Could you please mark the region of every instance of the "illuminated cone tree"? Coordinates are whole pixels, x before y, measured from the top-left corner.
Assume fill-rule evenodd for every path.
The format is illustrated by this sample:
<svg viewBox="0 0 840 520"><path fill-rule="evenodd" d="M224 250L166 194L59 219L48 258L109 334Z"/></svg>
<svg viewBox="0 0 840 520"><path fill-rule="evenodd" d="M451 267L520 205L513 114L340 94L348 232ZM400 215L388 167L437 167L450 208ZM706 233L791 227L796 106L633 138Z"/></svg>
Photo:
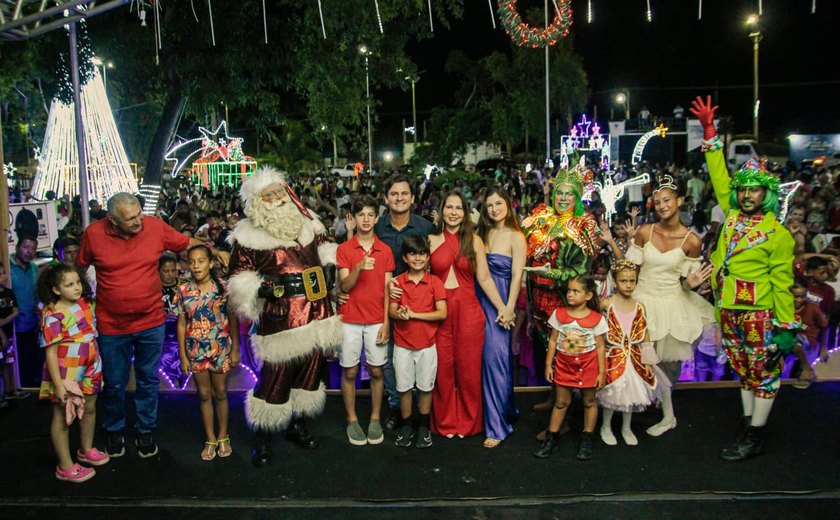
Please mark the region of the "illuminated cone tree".
<svg viewBox="0 0 840 520"><path fill-rule="evenodd" d="M91 78L84 84L81 94L86 153L87 151L89 199L104 202L112 195L118 192L137 193L138 189L132 166L129 162L118 132L99 72L94 67ZM72 103L66 103L57 98L52 101L39 163L33 183L32 194L36 199L45 200L47 191L53 191L58 198L66 194L77 195L80 190L75 124L74 107Z"/></svg>

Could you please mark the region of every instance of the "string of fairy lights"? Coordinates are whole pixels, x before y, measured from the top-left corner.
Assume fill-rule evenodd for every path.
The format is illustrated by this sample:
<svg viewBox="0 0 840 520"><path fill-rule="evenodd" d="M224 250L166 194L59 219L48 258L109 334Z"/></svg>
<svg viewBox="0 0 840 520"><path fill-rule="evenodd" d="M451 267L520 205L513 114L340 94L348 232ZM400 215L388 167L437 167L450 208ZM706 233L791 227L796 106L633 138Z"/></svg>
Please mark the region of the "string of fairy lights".
<svg viewBox="0 0 840 520"><path fill-rule="evenodd" d="M544 27L531 25L524 21L518 9L518 0L497 0L498 8L494 8L493 0L487 0L493 29L497 28L496 17L499 17L504 29L519 46L536 48L556 45L559 40L567 36L572 22L572 0L551 0L550 5L553 10L554 15L551 23ZM154 29L156 63L159 63L159 51L163 45L160 17L164 2L160 0L131 0L130 12L135 11L142 26L147 26L147 10L151 10ZM380 34L385 34L387 19L383 18L379 0L372 0L376 26ZM322 0L316 0L322 37L327 40L328 35ZM216 47L215 26L213 18L212 0L207 0L211 44ZM265 45L269 42L268 25L268 14L265 0L261 0L261 8ZM596 0L586 0L586 22L590 24L595 22ZM645 0L643 17L648 22L654 22L654 0ZM430 32L434 33L433 0L426 0ZM697 19L703 19L703 0L697 0ZM763 16L763 0L756 0L757 15ZM815 14L817 10L817 0L810 0L810 13ZM194 5L191 1L194 19L198 22L199 18Z"/></svg>

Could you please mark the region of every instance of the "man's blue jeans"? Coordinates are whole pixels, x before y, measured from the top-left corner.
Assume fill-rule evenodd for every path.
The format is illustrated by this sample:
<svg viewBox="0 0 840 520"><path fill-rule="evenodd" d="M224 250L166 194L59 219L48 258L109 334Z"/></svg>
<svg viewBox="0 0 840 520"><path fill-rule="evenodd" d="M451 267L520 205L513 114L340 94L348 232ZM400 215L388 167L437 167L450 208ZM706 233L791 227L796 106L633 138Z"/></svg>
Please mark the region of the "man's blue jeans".
<svg viewBox="0 0 840 520"><path fill-rule="evenodd" d="M137 418L134 428L140 433L147 433L156 429L159 377L158 370L160 363L165 324L132 334L114 335L99 334L98 343L102 360L104 387L102 398L104 406L103 428L109 432L124 431L126 426L125 395L133 359L135 371L136 388L134 398Z"/></svg>

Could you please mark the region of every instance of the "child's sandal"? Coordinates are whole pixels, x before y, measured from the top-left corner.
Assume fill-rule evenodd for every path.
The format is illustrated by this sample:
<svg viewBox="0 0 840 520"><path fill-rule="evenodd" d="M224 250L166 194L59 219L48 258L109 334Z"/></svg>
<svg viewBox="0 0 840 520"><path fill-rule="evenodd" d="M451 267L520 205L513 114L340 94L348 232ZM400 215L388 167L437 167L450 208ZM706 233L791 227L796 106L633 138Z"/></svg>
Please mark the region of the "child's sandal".
<svg viewBox="0 0 840 520"><path fill-rule="evenodd" d="M218 456L223 458L228 457L232 454L232 448L229 437L222 438L217 441L218 445ZM227 446L227 449L223 449L223 444Z"/></svg>
<svg viewBox="0 0 840 520"><path fill-rule="evenodd" d="M203 450L201 454L201 458L206 461L212 461L216 456L216 448L218 444L218 441L207 441Z"/></svg>

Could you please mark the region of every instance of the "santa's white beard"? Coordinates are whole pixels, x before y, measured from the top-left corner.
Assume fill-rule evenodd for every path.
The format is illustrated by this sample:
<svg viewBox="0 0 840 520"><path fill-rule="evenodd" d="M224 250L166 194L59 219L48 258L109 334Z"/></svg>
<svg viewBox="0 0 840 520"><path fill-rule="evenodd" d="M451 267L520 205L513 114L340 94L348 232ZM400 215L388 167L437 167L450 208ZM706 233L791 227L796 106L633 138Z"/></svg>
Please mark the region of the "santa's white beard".
<svg viewBox="0 0 840 520"><path fill-rule="evenodd" d="M259 199L253 199L248 203L249 209L248 214L255 226L264 230L273 236L282 240L293 241L298 238L303 224L303 216L293 202L289 200L282 201L266 202Z"/></svg>

